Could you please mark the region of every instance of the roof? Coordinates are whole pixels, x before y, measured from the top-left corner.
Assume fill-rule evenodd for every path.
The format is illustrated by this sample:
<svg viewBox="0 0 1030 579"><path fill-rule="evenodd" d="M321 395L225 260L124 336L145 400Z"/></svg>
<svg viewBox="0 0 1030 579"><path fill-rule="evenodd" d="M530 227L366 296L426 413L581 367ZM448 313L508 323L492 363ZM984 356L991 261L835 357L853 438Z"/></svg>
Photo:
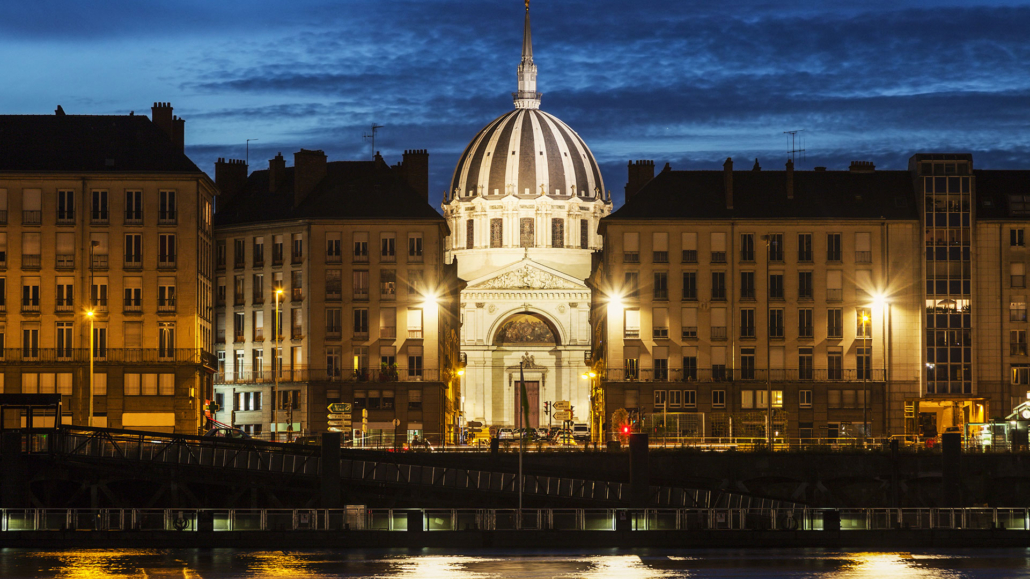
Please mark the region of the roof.
<svg viewBox="0 0 1030 579"><path fill-rule="evenodd" d="M202 173L198 167L175 145L165 132L144 115L104 116L70 115L0 115L0 171L28 171L94 173L152 172L161 173Z"/></svg>
<svg viewBox="0 0 1030 579"><path fill-rule="evenodd" d="M790 219L872 219L919 220L911 175L908 171L882 171L862 172L840 171L795 171L793 178L794 199L788 199L786 189L787 171L732 171L733 209L727 209L723 171L680 171L666 170L657 175L619 209L602 221L646 219Z"/></svg>
<svg viewBox="0 0 1030 579"><path fill-rule="evenodd" d="M275 192L269 191L269 169L251 172L243 189L222 206L220 202L214 223L219 226L297 219L412 219L444 222L443 218L399 174L380 160L374 161L339 161L326 163L326 176L298 206L294 208L295 167L286 167L283 181Z"/></svg>
<svg viewBox="0 0 1030 579"><path fill-rule="evenodd" d="M976 193L978 202L976 210L978 219L1001 219L1024 220L1030 219L1030 199L1024 200L1021 196L1030 196L1030 170L973 170L976 186Z"/></svg>

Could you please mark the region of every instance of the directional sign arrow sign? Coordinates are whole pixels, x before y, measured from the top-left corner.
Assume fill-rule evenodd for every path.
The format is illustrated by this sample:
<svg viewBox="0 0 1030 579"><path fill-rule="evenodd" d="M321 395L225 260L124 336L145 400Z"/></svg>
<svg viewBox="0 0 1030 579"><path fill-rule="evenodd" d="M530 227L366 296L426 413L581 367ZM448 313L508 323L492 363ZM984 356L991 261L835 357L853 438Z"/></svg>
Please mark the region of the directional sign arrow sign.
<svg viewBox="0 0 1030 579"><path fill-rule="evenodd" d="M564 421L565 420L572 420L571 412L565 411L561 411L554 413L554 420Z"/></svg>
<svg viewBox="0 0 1030 579"><path fill-rule="evenodd" d="M343 420L349 417L349 413L331 413L327 415L329 420Z"/></svg>
<svg viewBox="0 0 1030 579"><path fill-rule="evenodd" d="M555 401L552 406L553 409L559 411L567 411L571 409L570 401Z"/></svg>
<svg viewBox="0 0 1030 579"><path fill-rule="evenodd" d="M327 408L329 412L334 413L350 413L352 410L352 403L333 403L329 404Z"/></svg>

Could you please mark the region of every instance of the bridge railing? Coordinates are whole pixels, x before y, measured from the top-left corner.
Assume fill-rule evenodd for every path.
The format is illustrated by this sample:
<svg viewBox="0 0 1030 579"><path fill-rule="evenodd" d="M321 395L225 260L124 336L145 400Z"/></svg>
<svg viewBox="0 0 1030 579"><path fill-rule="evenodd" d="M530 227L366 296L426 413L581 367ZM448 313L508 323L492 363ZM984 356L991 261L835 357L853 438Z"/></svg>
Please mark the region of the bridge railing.
<svg viewBox="0 0 1030 579"><path fill-rule="evenodd" d="M361 530L390 532L416 530L433 531L533 531L548 530L571 531L701 531L778 530L799 531L852 530L879 531L898 529L927 530L933 529L1030 530L1030 508L881 509L522 509L368 509L362 506L349 506L338 509L0 509L0 532L85 530L104 531L251 531L259 532Z"/></svg>

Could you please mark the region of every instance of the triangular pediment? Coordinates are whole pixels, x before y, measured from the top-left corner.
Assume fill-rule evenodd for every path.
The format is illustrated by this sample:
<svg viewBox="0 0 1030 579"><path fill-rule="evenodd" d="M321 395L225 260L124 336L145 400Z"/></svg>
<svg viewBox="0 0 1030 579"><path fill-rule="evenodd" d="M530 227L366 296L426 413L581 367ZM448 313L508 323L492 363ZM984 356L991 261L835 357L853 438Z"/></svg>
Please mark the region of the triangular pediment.
<svg viewBox="0 0 1030 579"><path fill-rule="evenodd" d="M526 258L520 261L471 281L467 285L468 290L502 289L535 290L550 290L554 289L583 290L588 289L584 281Z"/></svg>

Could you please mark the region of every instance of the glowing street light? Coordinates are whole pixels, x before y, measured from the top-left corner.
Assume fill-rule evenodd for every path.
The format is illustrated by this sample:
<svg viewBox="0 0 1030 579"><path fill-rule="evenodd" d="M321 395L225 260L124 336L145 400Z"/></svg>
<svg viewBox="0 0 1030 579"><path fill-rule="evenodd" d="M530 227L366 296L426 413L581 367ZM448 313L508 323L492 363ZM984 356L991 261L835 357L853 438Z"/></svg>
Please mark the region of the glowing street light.
<svg viewBox="0 0 1030 579"><path fill-rule="evenodd" d="M89 340L89 393L88 412L87 427L93 427L94 402L94 377L94 357L93 352L94 344L93 340L94 330L94 310L90 309L85 312L90 323Z"/></svg>
<svg viewBox="0 0 1030 579"><path fill-rule="evenodd" d="M275 337L275 350L273 353L273 363L275 366L272 403L272 440L277 442L277 425L278 397L279 375L281 371L280 338L281 329L280 310L280 301L283 294L283 289L279 286L275 291L275 318L273 322ZM292 403L291 405L290 427L292 431Z"/></svg>

